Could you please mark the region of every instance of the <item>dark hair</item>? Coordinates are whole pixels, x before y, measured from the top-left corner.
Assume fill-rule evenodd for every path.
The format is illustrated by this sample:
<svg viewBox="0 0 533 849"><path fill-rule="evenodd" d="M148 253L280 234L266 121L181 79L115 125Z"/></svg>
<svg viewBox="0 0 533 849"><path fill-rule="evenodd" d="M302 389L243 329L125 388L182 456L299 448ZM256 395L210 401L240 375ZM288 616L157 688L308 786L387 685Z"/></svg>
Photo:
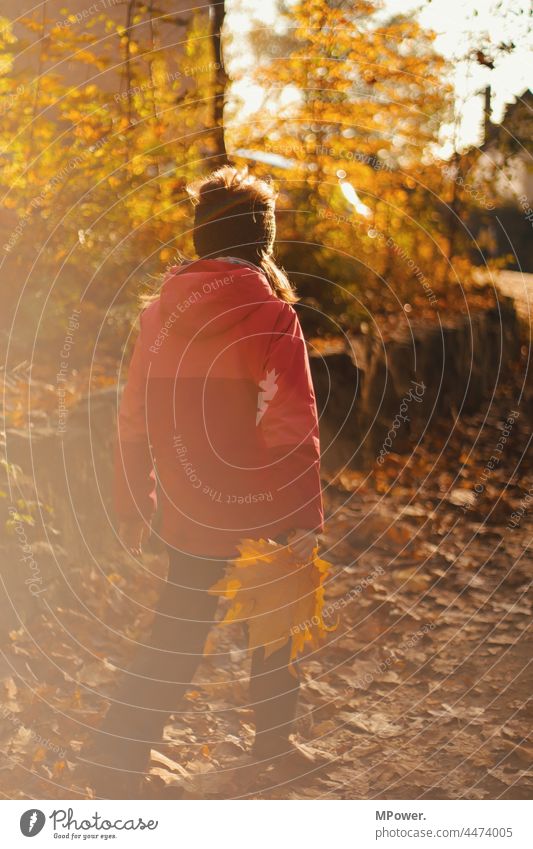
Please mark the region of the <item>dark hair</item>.
<svg viewBox="0 0 533 849"><path fill-rule="evenodd" d="M270 183L250 175L246 169L240 169L230 166L223 166L206 177L191 184L187 190L195 206L195 215L193 235L194 246L199 256L203 258L230 255L249 261L259 266L264 273L275 295L286 302L293 303L299 300L285 273L276 263L273 257L273 251L276 231L275 214L276 193Z"/></svg>

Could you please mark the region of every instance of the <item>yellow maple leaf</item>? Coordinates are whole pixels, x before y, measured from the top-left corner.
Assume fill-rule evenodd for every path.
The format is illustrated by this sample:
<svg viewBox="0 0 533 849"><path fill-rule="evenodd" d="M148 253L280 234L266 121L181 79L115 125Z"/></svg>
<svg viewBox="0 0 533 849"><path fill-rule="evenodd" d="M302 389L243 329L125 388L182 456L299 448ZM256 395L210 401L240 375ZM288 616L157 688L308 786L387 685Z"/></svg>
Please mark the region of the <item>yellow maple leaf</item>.
<svg viewBox="0 0 533 849"><path fill-rule="evenodd" d="M322 615L324 600L324 582L331 565L318 557L316 548L311 561L305 564L297 561L287 546L282 546L271 540L244 539L238 547L241 556L230 562L225 576L210 589L210 593L230 599L232 603L223 622L247 622L250 649L264 647L266 658L292 639L291 660L295 659L308 642L317 647L331 628L325 625Z"/></svg>

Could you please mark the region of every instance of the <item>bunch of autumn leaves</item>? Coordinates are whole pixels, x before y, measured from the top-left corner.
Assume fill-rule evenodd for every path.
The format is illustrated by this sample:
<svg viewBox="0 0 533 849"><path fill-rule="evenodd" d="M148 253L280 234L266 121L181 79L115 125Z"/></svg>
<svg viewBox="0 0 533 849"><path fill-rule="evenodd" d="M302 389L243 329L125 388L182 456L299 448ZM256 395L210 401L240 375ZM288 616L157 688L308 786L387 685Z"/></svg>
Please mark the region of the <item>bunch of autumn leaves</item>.
<svg viewBox="0 0 533 849"><path fill-rule="evenodd" d="M330 564L318 558L316 549L311 560L307 564L298 563L288 547L280 545L271 540L244 539L238 547L240 556L231 562L225 576L211 588L210 593L232 600L223 622L247 622L250 649L264 647L266 658L292 640L291 661L303 651L307 643L317 648L330 630L323 621L324 594L324 583L329 571Z"/></svg>

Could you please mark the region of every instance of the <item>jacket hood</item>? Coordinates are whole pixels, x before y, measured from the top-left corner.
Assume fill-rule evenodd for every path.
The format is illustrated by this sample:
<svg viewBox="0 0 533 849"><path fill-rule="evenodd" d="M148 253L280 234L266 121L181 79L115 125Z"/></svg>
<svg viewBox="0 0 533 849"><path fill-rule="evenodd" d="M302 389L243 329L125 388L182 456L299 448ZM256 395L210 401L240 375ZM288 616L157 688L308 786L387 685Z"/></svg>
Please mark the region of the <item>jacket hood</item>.
<svg viewBox="0 0 533 849"><path fill-rule="evenodd" d="M267 302L278 301L262 271L257 267L240 259L222 258L195 261L171 268L163 283L159 301L160 309L165 320L171 319L174 332L191 336L200 333L206 337L221 334L244 319Z"/></svg>

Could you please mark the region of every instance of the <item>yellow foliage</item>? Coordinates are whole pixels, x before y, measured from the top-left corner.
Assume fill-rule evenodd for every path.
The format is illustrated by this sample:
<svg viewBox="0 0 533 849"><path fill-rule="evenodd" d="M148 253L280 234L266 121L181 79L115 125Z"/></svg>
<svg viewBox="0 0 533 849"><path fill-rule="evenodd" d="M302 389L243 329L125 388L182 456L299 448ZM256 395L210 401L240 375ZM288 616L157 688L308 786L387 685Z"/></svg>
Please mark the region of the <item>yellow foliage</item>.
<svg viewBox="0 0 533 849"><path fill-rule="evenodd" d="M318 558L316 549L312 560L306 564L299 563L289 549L270 540L244 539L238 547L241 556L231 562L224 578L211 587L210 592L232 600L232 604L223 622L243 621L247 623L250 649L264 647L266 658L292 639L291 660L295 659L309 641L314 647L319 645L330 629L323 622L324 585L330 566L327 562Z"/></svg>

